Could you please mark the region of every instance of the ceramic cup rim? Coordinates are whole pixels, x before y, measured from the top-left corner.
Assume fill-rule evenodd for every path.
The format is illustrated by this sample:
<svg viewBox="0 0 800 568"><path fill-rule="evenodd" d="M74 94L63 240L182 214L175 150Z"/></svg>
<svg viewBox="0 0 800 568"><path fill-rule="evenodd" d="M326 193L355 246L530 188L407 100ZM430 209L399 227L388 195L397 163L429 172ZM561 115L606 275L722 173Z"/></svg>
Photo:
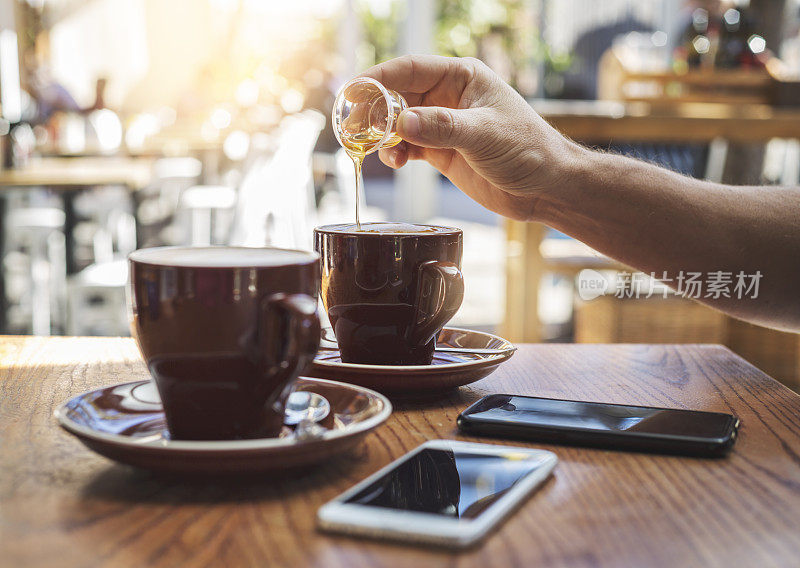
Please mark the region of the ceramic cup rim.
<svg viewBox="0 0 800 568"><path fill-rule="evenodd" d="M463 236L463 230L456 227L418 223L409 223L417 227L423 227L440 229L440 231L430 233L420 232L395 232L391 231L379 232L370 232L354 230L341 230L342 227L352 227L354 223L339 223L320 226L314 229L314 234L339 235L358 238L383 237L431 238L451 236ZM363 224L393 224L390 222L371 222Z"/></svg>
<svg viewBox="0 0 800 568"><path fill-rule="evenodd" d="M222 270L249 269L268 270L274 268L281 268L293 266L304 266L319 263L320 255L315 251L274 247L215 246L205 246L197 247L177 245L169 246L150 247L138 249L130 253L127 258L129 262L142 265L146 265L161 268L169 268L203 270ZM288 259L284 262L266 262L238 263L198 264L185 262L159 261L147 257L157 252L170 251L197 251L198 249L209 250L228 250L232 251L245 250L269 251L274 250L296 253L305 258Z"/></svg>

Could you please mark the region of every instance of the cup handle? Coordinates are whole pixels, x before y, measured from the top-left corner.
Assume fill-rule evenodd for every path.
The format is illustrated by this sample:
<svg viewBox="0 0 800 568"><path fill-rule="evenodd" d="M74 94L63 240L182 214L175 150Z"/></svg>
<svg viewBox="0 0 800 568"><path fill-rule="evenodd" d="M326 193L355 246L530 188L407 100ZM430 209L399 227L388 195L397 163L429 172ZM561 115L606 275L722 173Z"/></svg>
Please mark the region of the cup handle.
<svg viewBox="0 0 800 568"><path fill-rule="evenodd" d="M302 372L315 356L318 350L321 332L320 321L317 312L317 301L309 295L277 293L264 299L261 304L257 332L256 344L260 351L260 363L262 375L274 378L270 383L289 381ZM281 395L288 394L285 387L280 390Z"/></svg>
<svg viewBox="0 0 800 568"><path fill-rule="evenodd" d="M415 310L415 328L412 338L413 344L423 344L428 342L440 329L450 319L454 316L462 303L464 290L463 276L457 265L450 262L433 260L422 263L418 268L418 276L417 299Z"/></svg>

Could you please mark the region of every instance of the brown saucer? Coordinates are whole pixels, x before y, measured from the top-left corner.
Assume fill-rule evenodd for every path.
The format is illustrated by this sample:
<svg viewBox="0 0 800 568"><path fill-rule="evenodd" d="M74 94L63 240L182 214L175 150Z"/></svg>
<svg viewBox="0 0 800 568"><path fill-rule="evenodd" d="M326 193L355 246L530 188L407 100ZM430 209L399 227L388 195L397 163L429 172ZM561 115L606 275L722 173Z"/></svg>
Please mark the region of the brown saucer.
<svg viewBox="0 0 800 568"><path fill-rule="evenodd" d="M329 429L316 438L299 442L288 427L277 438L219 441L170 441L160 400L154 384L150 381L133 382L95 390L75 397L61 405L54 414L63 428L77 437L90 449L112 460L155 471L199 474L250 473L290 469L322 462L351 449L368 433L386 420L391 413L391 404L384 396L361 387L320 379L300 377L297 381L295 391L312 391L325 397L331 405L331 413L320 424Z"/></svg>
<svg viewBox="0 0 800 568"><path fill-rule="evenodd" d="M314 376L359 385L390 395L415 394L427 394L451 389L478 381L491 373L502 363L508 360L513 354L513 344L498 336L483 332L457 328L445 327L437 337L437 348L450 347L509 350L503 353L485 354L463 354L447 352L436 352L431 365L421 365L403 366L342 363L338 350L320 350L307 374Z"/></svg>

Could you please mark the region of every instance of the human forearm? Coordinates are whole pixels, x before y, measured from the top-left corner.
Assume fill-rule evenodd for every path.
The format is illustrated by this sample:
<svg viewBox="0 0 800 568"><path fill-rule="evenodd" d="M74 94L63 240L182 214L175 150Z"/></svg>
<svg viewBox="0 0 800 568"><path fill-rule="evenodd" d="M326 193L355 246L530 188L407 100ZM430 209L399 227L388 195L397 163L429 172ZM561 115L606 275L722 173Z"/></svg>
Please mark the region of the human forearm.
<svg viewBox="0 0 800 568"><path fill-rule="evenodd" d="M680 272L762 273L758 298L748 299L702 297L698 299L743 319L785 329L800 330L800 294L797 289L800 279L800 188L734 187L695 180L643 162L575 147L576 155L563 163L571 165L561 184L535 193L534 218L577 238L610 257L646 273L666 274L674 280Z"/></svg>
<svg viewBox="0 0 800 568"><path fill-rule="evenodd" d="M688 178L643 162L588 150L566 139L543 120L524 99L479 60L429 56L407 56L378 65L365 72L389 88L403 93L412 108L402 111L396 128L403 142L379 153L383 162L396 169L411 159L424 159L480 204L502 215L519 220L539 220L581 240L605 254L639 270L677 280L684 273L716 273L760 275L758 297L741 298L729 291L730 298L701 295L698 299L744 319L779 328L800 330L800 226L800 188L790 189L722 186Z"/></svg>

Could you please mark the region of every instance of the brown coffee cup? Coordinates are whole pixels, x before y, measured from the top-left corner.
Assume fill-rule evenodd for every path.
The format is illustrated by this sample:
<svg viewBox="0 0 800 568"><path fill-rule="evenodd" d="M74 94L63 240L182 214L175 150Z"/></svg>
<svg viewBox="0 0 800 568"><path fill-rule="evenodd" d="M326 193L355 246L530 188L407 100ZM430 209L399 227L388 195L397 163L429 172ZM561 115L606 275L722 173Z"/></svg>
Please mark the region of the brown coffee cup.
<svg viewBox="0 0 800 568"><path fill-rule="evenodd" d="M323 226L315 229L315 248L321 256L321 295L337 340L343 362L379 365L429 365L432 361L437 335L462 304L464 286L460 267L463 245L462 230L454 228L400 223L363 223L360 228L352 224Z"/></svg>
<svg viewBox="0 0 800 568"><path fill-rule="evenodd" d="M270 437L279 434L283 423L285 401L296 378L313 359L319 346L320 326L316 308L319 273L318 255L308 252L269 248L208 247L204 248L162 247L135 251L129 256L132 306L132 331L160 393L170 434L173 439L206 440Z"/></svg>

